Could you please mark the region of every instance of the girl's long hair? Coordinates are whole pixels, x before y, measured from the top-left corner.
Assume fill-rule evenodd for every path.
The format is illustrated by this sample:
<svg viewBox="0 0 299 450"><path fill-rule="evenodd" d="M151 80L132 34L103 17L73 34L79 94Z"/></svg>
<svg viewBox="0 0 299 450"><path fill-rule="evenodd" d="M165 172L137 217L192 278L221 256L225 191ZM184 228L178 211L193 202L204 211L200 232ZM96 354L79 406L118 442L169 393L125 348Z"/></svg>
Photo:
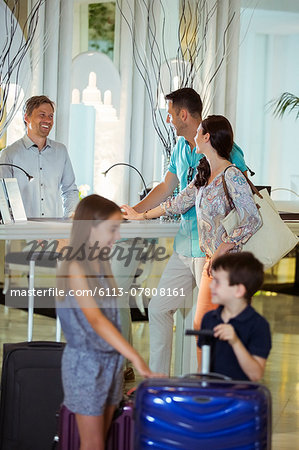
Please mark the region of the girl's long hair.
<svg viewBox="0 0 299 450"><path fill-rule="evenodd" d="M99 281L99 272L95 270L95 266L89 258L90 252L89 243L89 239L92 228L100 224L101 221L108 220L115 212L121 212L120 208L114 202L99 195L93 194L82 199L79 203L75 212L69 245L67 255L62 255L62 262L59 264L57 272L57 287L66 294L69 288L68 280L71 276L70 271L70 264L75 261L81 265L90 288L93 289L97 286L102 287ZM101 273L105 278L110 290L117 287L111 269L110 263L106 253L104 258L99 260L99 266L101 269ZM57 299L63 300L64 295Z"/></svg>
<svg viewBox="0 0 299 450"><path fill-rule="evenodd" d="M233 146L233 131L230 123L224 116L218 115L211 115L202 121L201 125L203 134L209 133L211 146L215 149L217 153L220 157L228 160ZM198 188L205 186L208 182L211 172L210 166L206 157L204 156L200 161L197 169L197 173L195 179L194 185Z"/></svg>

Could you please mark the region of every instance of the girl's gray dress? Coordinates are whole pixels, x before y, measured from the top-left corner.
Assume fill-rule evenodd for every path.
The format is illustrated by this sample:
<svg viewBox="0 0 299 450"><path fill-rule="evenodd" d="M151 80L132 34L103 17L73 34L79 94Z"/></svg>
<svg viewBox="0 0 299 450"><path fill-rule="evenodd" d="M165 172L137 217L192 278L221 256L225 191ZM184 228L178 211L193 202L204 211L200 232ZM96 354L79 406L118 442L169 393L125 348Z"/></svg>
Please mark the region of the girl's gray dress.
<svg viewBox="0 0 299 450"><path fill-rule="evenodd" d="M64 403L72 412L85 415L99 416L104 413L106 405L116 405L120 402L122 395L123 367L123 357L111 346L94 331L81 310L74 296L70 295L71 291L62 301L56 301L56 308L67 343L62 358L62 377L64 393ZM116 297L102 297L97 303L102 312L114 325L120 332L120 320ZM105 285L102 279L100 284Z"/></svg>

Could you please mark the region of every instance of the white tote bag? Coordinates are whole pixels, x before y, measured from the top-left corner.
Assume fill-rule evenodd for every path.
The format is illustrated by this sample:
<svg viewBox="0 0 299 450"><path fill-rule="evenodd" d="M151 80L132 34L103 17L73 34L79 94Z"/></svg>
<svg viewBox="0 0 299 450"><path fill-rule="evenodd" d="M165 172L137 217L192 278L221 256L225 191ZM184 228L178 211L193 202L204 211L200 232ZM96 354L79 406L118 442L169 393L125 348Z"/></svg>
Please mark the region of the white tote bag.
<svg viewBox="0 0 299 450"><path fill-rule="evenodd" d="M263 224L260 228L243 246L242 250L252 252L256 258L260 260L263 264L265 269L272 267L275 264L295 247L299 240L283 221L280 217L278 212L275 207L274 203L268 193L267 189L263 189L259 192L247 177L245 177L252 190L254 199L262 219ZM230 234L239 224L239 219L232 200L229 195L225 180L225 176L223 174L222 179L226 196L232 208L231 212L221 221L227 233Z"/></svg>

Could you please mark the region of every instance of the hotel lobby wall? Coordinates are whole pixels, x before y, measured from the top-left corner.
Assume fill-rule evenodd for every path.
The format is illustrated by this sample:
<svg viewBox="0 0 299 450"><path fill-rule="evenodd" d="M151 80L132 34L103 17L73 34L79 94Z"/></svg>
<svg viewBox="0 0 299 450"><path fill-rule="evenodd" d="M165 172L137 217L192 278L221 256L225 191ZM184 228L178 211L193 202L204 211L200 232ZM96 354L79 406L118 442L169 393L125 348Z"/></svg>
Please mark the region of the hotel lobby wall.
<svg viewBox="0 0 299 450"><path fill-rule="evenodd" d="M299 13L292 12L257 10L243 10L241 17L240 48L237 106L237 121L235 133L235 139L244 151L246 160L250 168L257 173L252 180L256 185L271 185L273 189L281 187L299 192L298 152L296 143L299 135L299 120L296 120L296 112L288 113L282 118L274 117L273 110L270 106L270 101L277 98L284 92L290 92L298 96L299 60L294 55L298 54L299 42ZM295 196L284 190L271 194L274 199L296 200Z"/></svg>

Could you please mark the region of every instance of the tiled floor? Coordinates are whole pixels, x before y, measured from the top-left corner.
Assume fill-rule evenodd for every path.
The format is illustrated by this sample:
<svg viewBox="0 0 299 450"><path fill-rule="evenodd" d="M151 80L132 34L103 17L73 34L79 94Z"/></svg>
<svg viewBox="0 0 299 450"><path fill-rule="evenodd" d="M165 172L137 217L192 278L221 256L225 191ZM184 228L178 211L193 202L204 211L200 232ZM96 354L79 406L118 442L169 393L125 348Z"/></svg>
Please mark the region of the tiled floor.
<svg viewBox="0 0 299 450"><path fill-rule="evenodd" d="M273 449L286 449L290 450L299 448L299 338L299 297L280 295L276 296L260 296L255 298L255 306L269 321L271 325L273 346L268 362L263 382L269 387L272 394L273 408Z"/></svg>
<svg viewBox="0 0 299 450"><path fill-rule="evenodd" d="M291 450L299 449L299 297L273 294L269 293L262 293L254 298L254 306L270 321L272 333L273 347L268 362L263 382L268 386L272 394L273 406L273 450L280 450L284 449ZM27 331L27 314L23 311L11 309L7 310L1 304L0 309L0 335L1 343L26 341ZM55 334L55 320L35 315L34 340L54 340ZM133 327L133 338L135 347L148 359L148 322L134 322ZM127 384L127 389L133 384Z"/></svg>

